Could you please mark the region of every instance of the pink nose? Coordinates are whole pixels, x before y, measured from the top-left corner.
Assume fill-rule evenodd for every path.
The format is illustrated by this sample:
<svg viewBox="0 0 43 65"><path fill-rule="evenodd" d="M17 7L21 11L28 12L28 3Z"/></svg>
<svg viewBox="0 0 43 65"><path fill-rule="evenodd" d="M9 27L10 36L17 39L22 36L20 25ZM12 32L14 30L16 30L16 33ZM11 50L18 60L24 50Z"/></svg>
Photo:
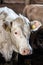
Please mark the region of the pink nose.
<svg viewBox="0 0 43 65"><path fill-rule="evenodd" d="M25 50L22 50L22 55L30 55L31 53L31 51L27 49L23 49Z"/></svg>

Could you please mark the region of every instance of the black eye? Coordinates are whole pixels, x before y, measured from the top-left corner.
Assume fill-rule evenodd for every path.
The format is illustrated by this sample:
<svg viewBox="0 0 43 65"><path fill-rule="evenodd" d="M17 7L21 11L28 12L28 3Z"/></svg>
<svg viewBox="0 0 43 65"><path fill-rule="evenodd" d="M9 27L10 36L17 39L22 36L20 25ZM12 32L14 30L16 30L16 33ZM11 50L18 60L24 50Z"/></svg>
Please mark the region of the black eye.
<svg viewBox="0 0 43 65"><path fill-rule="evenodd" d="M17 32L14 33L17 34Z"/></svg>

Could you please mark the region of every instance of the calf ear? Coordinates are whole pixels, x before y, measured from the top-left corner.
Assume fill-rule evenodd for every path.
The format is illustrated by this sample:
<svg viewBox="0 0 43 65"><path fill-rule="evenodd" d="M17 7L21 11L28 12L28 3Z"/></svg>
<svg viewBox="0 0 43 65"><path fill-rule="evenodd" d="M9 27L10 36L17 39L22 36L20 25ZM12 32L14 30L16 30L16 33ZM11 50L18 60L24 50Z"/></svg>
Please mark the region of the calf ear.
<svg viewBox="0 0 43 65"><path fill-rule="evenodd" d="M39 21L35 20L33 21L31 21L30 25L31 27L31 31L37 31L42 25L43 24Z"/></svg>
<svg viewBox="0 0 43 65"><path fill-rule="evenodd" d="M12 24L11 21L9 26L7 23L8 22L4 23L3 22L3 27L7 32L11 32L11 28Z"/></svg>

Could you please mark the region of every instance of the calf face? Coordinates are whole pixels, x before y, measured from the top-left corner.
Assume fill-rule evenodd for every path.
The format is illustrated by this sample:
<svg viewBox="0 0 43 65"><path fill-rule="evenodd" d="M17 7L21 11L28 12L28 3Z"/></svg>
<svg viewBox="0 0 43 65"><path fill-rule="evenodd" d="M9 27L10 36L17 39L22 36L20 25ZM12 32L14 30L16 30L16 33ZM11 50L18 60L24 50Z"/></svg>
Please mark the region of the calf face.
<svg viewBox="0 0 43 65"><path fill-rule="evenodd" d="M22 55L30 55L32 53L32 49L30 45L28 40L30 35L30 29L29 25L28 25L20 18L15 19L17 20L12 21L11 34L12 41L16 47L18 52ZM14 48L14 50L15 50L15 49Z"/></svg>

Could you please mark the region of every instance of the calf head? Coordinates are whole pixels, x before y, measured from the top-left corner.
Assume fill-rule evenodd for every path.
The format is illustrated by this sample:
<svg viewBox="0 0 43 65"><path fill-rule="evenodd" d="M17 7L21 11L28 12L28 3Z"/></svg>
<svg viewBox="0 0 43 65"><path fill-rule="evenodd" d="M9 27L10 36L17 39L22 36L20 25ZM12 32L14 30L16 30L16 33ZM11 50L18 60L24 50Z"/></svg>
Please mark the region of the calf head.
<svg viewBox="0 0 43 65"><path fill-rule="evenodd" d="M16 46L18 52L22 55L28 55L29 53L29 56L32 52L32 49L30 45L28 40L30 35L30 29L29 25L28 25L20 18L18 18L12 22L11 33L11 37L13 42ZM29 30L29 34L28 32ZM14 50L15 50L15 49L14 48Z"/></svg>
<svg viewBox="0 0 43 65"><path fill-rule="evenodd" d="M32 54L32 49L29 43L30 32L31 33L31 31L35 31L38 30L41 25L41 23L36 24L37 25L37 28L33 28L33 29L30 28L30 25L32 26L34 24L34 22L36 22L37 23L38 21L34 21L32 23L30 23L30 25L26 23L26 21L21 18L18 17L17 19L13 20L12 22L10 22L10 25L6 26L7 28L6 29L8 29L9 28L10 31L10 34L11 34L12 45L13 44L13 50L21 54L21 55L29 55ZM38 25L38 24L40 24ZM7 30L7 31L9 31ZM40 26L39 25L40 25ZM34 27L34 26L33 27Z"/></svg>

